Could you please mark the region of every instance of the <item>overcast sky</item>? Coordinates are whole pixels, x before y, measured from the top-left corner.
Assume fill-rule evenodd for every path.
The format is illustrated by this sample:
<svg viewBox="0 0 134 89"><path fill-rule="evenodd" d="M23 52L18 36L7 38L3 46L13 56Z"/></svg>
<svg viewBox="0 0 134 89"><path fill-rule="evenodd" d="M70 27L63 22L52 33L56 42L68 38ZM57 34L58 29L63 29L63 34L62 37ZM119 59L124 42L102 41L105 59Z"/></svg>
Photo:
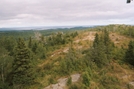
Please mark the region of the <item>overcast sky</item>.
<svg viewBox="0 0 134 89"><path fill-rule="evenodd" d="M61 26L80 25L96 25L115 24L134 24L134 2L129 3L131 4L126 4L126 0L0 0L0 27L16 27L35 26Z"/></svg>

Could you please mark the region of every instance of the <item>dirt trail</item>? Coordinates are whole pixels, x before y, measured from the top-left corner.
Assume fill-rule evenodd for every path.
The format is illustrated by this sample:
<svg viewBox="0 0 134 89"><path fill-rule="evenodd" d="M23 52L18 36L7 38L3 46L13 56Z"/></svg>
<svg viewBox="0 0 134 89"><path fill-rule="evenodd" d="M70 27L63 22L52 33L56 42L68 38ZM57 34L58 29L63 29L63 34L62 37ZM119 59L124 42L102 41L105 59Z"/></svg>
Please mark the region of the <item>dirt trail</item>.
<svg viewBox="0 0 134 89"><path fill-rule="evenodd" d="M43 89L65 89L68 78L60 78L59 80L58 78L58 83L50 85L51 86L47 86L46 88ZM73 83L77 82L80 78L80 74L73 74L72 76L71 74L72 82Z"/></svg>

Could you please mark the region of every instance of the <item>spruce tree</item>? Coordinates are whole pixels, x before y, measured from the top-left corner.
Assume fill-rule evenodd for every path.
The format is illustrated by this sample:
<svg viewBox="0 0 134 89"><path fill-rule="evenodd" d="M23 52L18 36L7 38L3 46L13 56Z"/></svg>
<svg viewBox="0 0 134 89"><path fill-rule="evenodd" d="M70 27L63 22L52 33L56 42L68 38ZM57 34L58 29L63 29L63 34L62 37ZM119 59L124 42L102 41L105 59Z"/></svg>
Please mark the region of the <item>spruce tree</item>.
<svg viewBox="0 0 134 89"><path fill-rule="evenodd" d="M112 53L114 48L114 44L111 40L109 36L109 32L106 30L104 30L104 34L103 38L105 49L105 53L107 54L107 58L110 59L114 56L113 55Z"/></svg>
<svg viewBox="0 0 134 89"><path fill-rule="evenodd" d="M38 47L36 42L35 42L32 48L32 51L36 54L37 53L37 49Z"/></svg>
<svg viewBox="0 0 134 89"><path fill-rule="evenodd" d="M105 46L108 46L111 42L109 35L109 32L106 30L104 30L104 42Z"/></svg>
<svg viewBox="0 0 134 89"><path fill-rule="evenodd" d="M126 52L126 57L125 57L127 62L131 64L132 65L134 65L134 41L130 41L128 47L127 51Z"/></svg>
<svg viewBox="0 0 134 89"><path fill-rule="evenodd" d="M32 46L32 38L30 36L28 46L30 49Z"/></svg>
<svg viewBox="0 0 134 89"><path fill-rule="evenodd" d="M19 38L18 42L17 43L17 47L15 49L15 54L14 61L12 67L12 76L13 74L12 78L14 87L18 87L17 89L21 87L19 86L31 84L32 83L34 79L34 75L35 73L33 71L33 66L30 59L30 52L26 46L23 39Z"/></svg>
<svg viewBox="0 0 134 89"><path fill-rule="evenodd" d="M106 30L105 29L101 35L98 35L96 32L94 43L93 41L93 46L90 51L89 56L90 56L90 60L91 60L96 63L98 67L103 67L103 66L108 64L109 63L109 59L113 58L112 57L113 48L113 44L110 39L109 34L110 33Z"/></svg>
<svg viewBox="0 0 134 89"><path fill-rule="evenodd" d="M108 62L105 52L105 48L104 43L100 40L99 39L99 44L95 46L95 47L91 49L89 54L90 58L90 60L93 60L91 61L95 62L98 67L102 67L108 63Z"/></svg>
<svg viewBox="0 0 134 89"><path fill-rule="evenodd" d="M89 87L90 85L90 78L88 74L88 72L84 72L83 76L82 74L83 81L82 81L85 86Z"/></svg>
<svg viewBox="0 0 134 89"><path fill-rule="evenodd" d="M95 35L95 39L93 43L93 47L95 48L99 43L99 37L97 33Z"/></svg>

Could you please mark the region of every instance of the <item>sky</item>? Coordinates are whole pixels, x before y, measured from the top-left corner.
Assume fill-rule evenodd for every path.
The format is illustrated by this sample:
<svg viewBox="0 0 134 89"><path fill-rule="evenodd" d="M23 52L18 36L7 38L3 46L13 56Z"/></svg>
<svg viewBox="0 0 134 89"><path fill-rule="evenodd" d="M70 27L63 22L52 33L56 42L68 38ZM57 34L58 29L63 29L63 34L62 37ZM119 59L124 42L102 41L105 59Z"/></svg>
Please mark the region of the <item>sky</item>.
<svg viewBox="0 0 134 89"><path fill-rule="evenodd" d="M73 26L92 25L98 25L117 24L134 24L134 2L133 0L130 4L126 4L126 0L0 0L0 27L20 27L39 26Z"/></svg>

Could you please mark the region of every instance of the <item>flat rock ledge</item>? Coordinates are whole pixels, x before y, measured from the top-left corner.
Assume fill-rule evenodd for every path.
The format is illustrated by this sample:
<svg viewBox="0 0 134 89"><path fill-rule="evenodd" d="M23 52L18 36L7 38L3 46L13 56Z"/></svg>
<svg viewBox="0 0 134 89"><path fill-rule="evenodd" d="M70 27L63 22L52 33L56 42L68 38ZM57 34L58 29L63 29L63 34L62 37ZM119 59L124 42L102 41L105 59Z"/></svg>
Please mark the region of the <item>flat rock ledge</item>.
<svg viewBox="0 0 134 89"><path fill-rule="evenodd" d="M65 88L68 78L60 78L59 80L58 78L58 83L50 85L51 86L47 86L46 88L43 89L65 89ZM77 82L80 78L80 74L73 74L72 76L71 74L72 82L73 83Z"/></svg>

